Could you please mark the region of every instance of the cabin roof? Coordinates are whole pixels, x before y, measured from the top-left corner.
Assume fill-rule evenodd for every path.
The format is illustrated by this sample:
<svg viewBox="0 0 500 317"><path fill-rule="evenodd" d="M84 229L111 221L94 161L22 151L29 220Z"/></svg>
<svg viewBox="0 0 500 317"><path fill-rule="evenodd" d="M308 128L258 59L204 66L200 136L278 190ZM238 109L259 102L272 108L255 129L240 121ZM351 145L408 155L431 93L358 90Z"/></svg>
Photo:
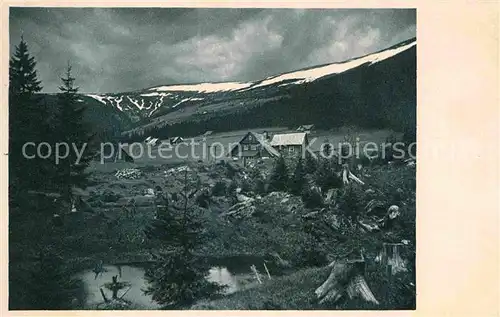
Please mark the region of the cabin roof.
<svg viewBox="0 0 500 317"><path fill-rule="evenodd" d="M306 133L300 132L301 133L296 133L276 134L274 135L270 143L271 146L283 146L298 145L302 145L305 143L306 137Z"/></svg>

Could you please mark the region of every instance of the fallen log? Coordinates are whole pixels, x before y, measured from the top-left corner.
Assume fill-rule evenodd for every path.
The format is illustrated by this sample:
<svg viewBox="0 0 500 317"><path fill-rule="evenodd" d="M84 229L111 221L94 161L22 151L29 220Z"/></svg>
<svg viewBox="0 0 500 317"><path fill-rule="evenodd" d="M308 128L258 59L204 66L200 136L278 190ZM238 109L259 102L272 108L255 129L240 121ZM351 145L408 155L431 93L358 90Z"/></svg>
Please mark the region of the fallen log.
<svg viewBox="0 0 500 317"><path fill-rule="evenodd" d="M267 267L265 262L264 261L263 265L265 269L269 279L271 279L271 276L269 271Z"/></svg>
<svg viewBox="0 0 500 317"><path fill-rule="evenodd" d="M354 181L362 185L365 185L365 183L352 173L349 168L347 164L343 165L342 178L344 185L350 184L349 183L350 181Z"/></svg>
<svg viewBox="0 0 500 317"><path fill-rule="evenodd" d="M325 282L315 290L315 292L320 304L327 302L335 303L342 297L346 295L351 299L359 297L368 302L378 305L379 303L370 289L364 277L365 269L365 263L364 258L356 260L346 260L334 261L328 266L332 268L331 273Z"/></svg>
<svg viewBox="0 0 500 317"><path fill-rule="evenodd" d="M380 230L380 228L376 220L367 218L369 219L360 219L357 221L360 226L361 226L362 230L366 232L366 231L370 232L378 230Z"/></svg>

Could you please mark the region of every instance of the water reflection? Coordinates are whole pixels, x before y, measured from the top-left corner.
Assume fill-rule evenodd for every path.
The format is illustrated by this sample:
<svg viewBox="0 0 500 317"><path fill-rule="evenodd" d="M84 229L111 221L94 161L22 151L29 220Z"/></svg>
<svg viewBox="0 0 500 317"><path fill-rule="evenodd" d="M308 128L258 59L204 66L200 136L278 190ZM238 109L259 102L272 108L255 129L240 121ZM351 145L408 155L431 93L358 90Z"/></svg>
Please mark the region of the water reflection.
<svg viewBox="0 0 500 317"><path fill-rule="evenodd" d="M101 290L108 299L112 298L112 291L105 287L105 284L111 282L114 276L118 276L118 281L127 283L127 287L118 291L118 298L123 297L124 300L130 301L135 309L157 309L161 307L154 301L150 295L145 295L143 291L147 287L147 282L144 276L145 272L144 268L127 265L116 266L104 265L98 274L93 270L86 270L77 276L83 281L86 295L84 308L89 309L95 309L96 306L104 302ZM210 268L207 280L218 283L222 285L226 285L225 294L229 294L248 287L254 283L251 273L239 274L233 274L226 267L220 266Z"/></svg>
<svg viewBox="0 0 500 317"><path fill-rule="evenodd" d="M78 276L83 281L86 293L85 304L85 308L93 308L104 301L101 291L101 288L108 299L112 299L112 291L106 288L104 285L112 281L113 276L119 276L118 280L120 281L129 283L128 287L120 290L117 295L119 298L123 295L123 299L130 301L136 306L145 309L153 309L161 307L157 303L153 301L151 296L145 295L143 291L146 287L146 281L144 277L144 269L142 268L130 266L103 266L103 271L96 275L96 273L92 270L87 270L83 272Z"/></svg>
<svg viewBox="0 0 500 317"><path fill-rule="evenodd" d="M233 293L237 291L241 288L240 284L236 276L235 276L225 267L214 267L209 270L209 274L207 278L208 281L215 282L221 285L226 285L225 293L228 294Z"/></svg>

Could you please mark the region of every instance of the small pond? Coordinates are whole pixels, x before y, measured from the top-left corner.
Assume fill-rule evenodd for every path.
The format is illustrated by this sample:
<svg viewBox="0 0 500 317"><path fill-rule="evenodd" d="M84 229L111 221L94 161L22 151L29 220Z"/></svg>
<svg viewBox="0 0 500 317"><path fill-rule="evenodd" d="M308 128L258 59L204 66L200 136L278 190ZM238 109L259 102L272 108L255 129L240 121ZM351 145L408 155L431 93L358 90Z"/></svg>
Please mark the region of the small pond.
<svg viewBox="0 0 500 317"><path fill-rule="evenodd" d="M81 279L84 285L85 297L83 307L85 309L94 309L99 304L103 303L103 297L101 293L101 288L108 300L112 298L112 291L106 288L104 284L112 282L113 276L118 276L118 282L127 282L127 286L117 292L117 296L131 302L133 306L142 309L157 309L161 307L154 301L150 295L145 295L143 291L148 286L144 276L147 263L130 263L132 264L114 265L103 265L104 272L99 273L97 276L93 269L89 269L79 273L77 277ZM258 284L254 274L250 271L250 267L254 262L261 274L262 278L266 279L266 274L263 267L262 259L251 257L232 257L220 259L208 259L212 266L207 277L208 280L222 285L226 285L225 294L229 294L244 289L252 287ZM267 269L277 272L272 266Z"/></svg>

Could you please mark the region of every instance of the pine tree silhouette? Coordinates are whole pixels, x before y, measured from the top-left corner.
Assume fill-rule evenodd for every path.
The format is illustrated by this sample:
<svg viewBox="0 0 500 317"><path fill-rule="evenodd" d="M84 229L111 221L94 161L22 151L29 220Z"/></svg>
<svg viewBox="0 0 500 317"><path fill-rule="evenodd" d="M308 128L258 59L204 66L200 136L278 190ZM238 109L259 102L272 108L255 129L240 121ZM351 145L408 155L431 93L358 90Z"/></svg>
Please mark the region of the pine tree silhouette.
<svg viewBox="0 0 500 317"><path fill-rule="evenodd" d="M156 262L146 273L146 278L150 284L144 293L152 295L154 301L169 309L181 308L191 304L199 299L208 297L221 291L222 287L215 283L206 280L209 267L204 259L194 254L195 250L206 238L203 229L204 225L201 214L202 210L196 204L196 195L198 191L197 182L191 182L187 170L184 174L184 187L178 195L179 199L175 201L168 201L165 195L158 204L156 218L153 222L145 231L147 237L161 246L162 252L154 255Z"/></svg>
<svg viewBox="0 0 500 317"><path fill-rule="evenodd" d="M274 168L271 174L270 180L269 187L271 191L286 191L288 186L289 179L288 175L288 171L284 157L280 156L276 161Z"/></svg>
<svg viewBox="0 0 500 317"><path fill-rule="evenodd" d="M316 171L318 167L318 159L313 156L312 154L308 153L306 153L305 160L304 169L307 174L314 174Z"/></svg>
<svg viewBox="0 0 500 317"><path fill-rule="evenodd" d="M50 187L45 178L47 171L51 169L51 161L40 158L32 146L48 140L49 126L46 105L42 102L40 94L42 87L37 75L35 58L29 54L27 43L22 38L9 62L9 197L12 203L19 202L18 196L29 189L43 189ZM24 147L25 151L26 157L23 153ZM30 146L29 142L34 142Z"/></svg>
<svg viewBox="0 0 500 317"><path fill-rule="evenodd" d="M85 170L92 158L92 154L90 142L93 136L90 129L84 121L84 114L85 108L78 100L78 87L75 86L75 79L72 75L72 66L68 63L65 76L61 78L62 84L59 88L60 92L58 95L58 110L56 127L55 132L57 141L66 145L69 150L67 157L60 160L57 167L57 174L56 178L59 189L65 202L71 202L72 198L72 187L78 187L85 188L88 176ZM73 148L84 149L82 157L79 157ZM61 150L66 152L66 147Z"/></svg>
<svg viewBox="0 0 500 317"><path fill-rule="evenodd" d="M292 194L298 195L302 193L303 188L305 184L305 177L306 173L303 162L302 157L299 157L294 171L293 177L291 178L290 185L290 190Z"/></svg>

